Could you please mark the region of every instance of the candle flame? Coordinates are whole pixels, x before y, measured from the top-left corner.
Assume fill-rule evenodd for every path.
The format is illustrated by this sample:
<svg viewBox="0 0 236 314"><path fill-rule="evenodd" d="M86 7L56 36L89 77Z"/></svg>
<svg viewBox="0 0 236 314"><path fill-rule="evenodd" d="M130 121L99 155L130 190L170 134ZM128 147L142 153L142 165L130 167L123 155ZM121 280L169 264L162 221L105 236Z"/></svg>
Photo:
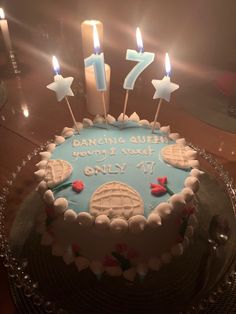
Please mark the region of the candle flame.
<svg viewBox="0 0 236 314"><path fill-rule="evenodd" d="M141 32L139 28L140 27L137 27L136 32L136 38L137 44L139 51L139 52L143 52L143 42Z"/></svg>
<svg viewBox="0 0 236 314"><path fill-rule="evenodd" d="M3 9L1 7L0 9L0 19L5 19L5 14Z"/></svg>
<svg viewBox="0 0 236 314"><path fill-rule="evenodd" d="M167 76L169 76L171 71L171 67L170 60L168 53L166 53L165 56L165 67Z"/></svg>
<svg viewBox="0 0 236 314"><path fill-rule="evenodd" d="M94 50L97 55L100 51L100 45L98 33L97 29L96 24L93 24L93 33L94 49Z"/></svg>
<svg viewBox="0 0 236 314"><path fill-rule="evenodd" d="M60 70L60 66L58 60L54 55L52 58L52 60L53 68L55 73L58 74L59 74Z"/></svg>

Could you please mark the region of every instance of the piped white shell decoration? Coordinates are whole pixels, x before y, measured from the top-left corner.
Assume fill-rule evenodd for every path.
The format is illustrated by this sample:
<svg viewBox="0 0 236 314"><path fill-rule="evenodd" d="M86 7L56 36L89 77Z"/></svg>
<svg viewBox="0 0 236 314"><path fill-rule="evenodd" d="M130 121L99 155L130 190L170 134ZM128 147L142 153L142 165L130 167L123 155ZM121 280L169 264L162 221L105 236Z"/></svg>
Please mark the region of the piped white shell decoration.
<svg viewBox="0 0 236 314"><path fill-rule="evenodd" d="M56 146L57 145L59 145L63 143L64 141L65 143L65 138L61 136L57 136L56 134L55 139Z"/></svg>
<svg viewBox="0 0 236 314"><path fill-rule="evenodd" d="M172 258L171 254L169 253L163 253L161 256L161 261L165 264L171 263L170 262Z"/></svg>
<svg viewBox="0 0 236 314"><path fill-rule="evenodd" d="M126 220L119 218L115 218L117 219L112 220L110 224L110 230L114 233L121 233L125 232L128 228L128 224Z"/></svg>
<svg viewBox="0 0 236 314"><path fill-rule="evenodd" d="M95 260L90 263L90 268L93 273L97 275L102 274L104 271L104 267L102 263L103 262L97 261L95 261Z"/></svg>
<svg viewBox="0 0 236 314"><path fill-rule="evenodd" d="M161 224L161 218L159 214L157 213L151 213L148 217L147 222L150 227L155 228L160 226Z"/></svg>
<svg viewBox="0 0 236 314"><path fill-rule="evenodd" d="M185 236L189 238L193 236L194 230L192 226L188 226L185 233Z"/></svg>
<svg viewBox="0 0 236 314"><path fill-rule="evenodd" d="M190 202L194 196L194 193L192 189L188 187L184 188L183 188L181 192L182 196L183 194L184 199L186 202Z"/></svg>
<svg viewBox="0 0 236 314"><path fill-rule="evenodd" d="M105 271L108 272L106 273L113 277L117 277L122 275L122 269L118 266L114 266L116 267L105 267Z"/></svg>
<svg viewBox="0 0 236 314"><path fill-rule="evenodd" d="M80 212L82 213L79 213L76 220L81 226L88 227L92 226L93 224L94 219L93 218L89 213L85 212Z"/></svg>
<svg viewBox="0 0 236 314"><path fill-rule="evenodd" d="M94 124L103 124L105 122L105 118L99 115L96 115L93 121Z"/></svg>
<svg viewBox="0 0 236 314"><path fill-rule="evenodd" d="M193 160L197 158L197 152L191 149L190 148L187 152L186 150L186 156L189 160Z"/></svg>
<svg viewBox="0 0 236 314"><path fill-rule="evenodd" d="M148 120L142 119L144 120L140 120L139 123L141 126L149 126L150 124Z"/></svg>
<svg viewBox="0 0 236 314"><path fill-rule="evenodd" d="M54 203L54 196L52 191L51 190L47 190L44 194L43 198L46 203L50 205Z"/></svg>
<svg viewBox="0 0 236 314"><path fill-rule="evenodd" d="M36 164L36 167L40 169L44 169L46 167L48 160L41 160L40 162Z"/></svg>
<svg viewBox="0 0 236 314"><path fill-rule="evenodd" d="M70 245L66 250L63 255L63 259L65 263L66 264L68 265L74 262L75 256L74 258L74 254Z"/></svg>
<svg viewBox="0 0 236 314"><path fill-rule="evenodd" d="M186 235L184 238L183 244L183 248L186 249L189 245L190 241L188 237Z"/></svg>
<svg viewBox="0 0 236 314"><path fill-rule="evenodd" d="M156 122L155 127L156 131L158 129L159 131L160 127L161 127L159 122ZM150 123L150 127L152 128L154 124L154 121Z"/></svg>
<svg viewBox="0 0 236 314"><path fill-rule="evenodd" d="M159 204L152 212L153 213L157 213L162 218L170 214L172 210L172 206L170 204L166 202L163 202Z"/></svg>
<svg viewBox="0 0 236 314"><path fill-rule="evenodd" d="M69 209L65 211L64 214L64 220L69 223L71 223L75 221L77 217L77 215L74 210L70 209Z"/></svg>
<svg viewBox="0 0 236 314"><path fill-rule="evenodd" d="M124 278L131 282L134 281L136 274L136 270L135 268L131 268L129 269L124 271L123 274Z"/></svg>
<svg viewBox="0 0 236 314"><path fill-rule="evenodd" d="M114 117L109 114L107 116L107 122L110 124L114 123L116 120Z"/></svg>
<svg viewBox="0 0 236 314"><path fill-rule="evenodd" d="M141 276L145 276L147 274L148 270L148 268L146 264L142 263L141 263L137 265L136 269L137 273Z"/></svg>
<svg viewBox="0 0 236 314"><path fill-rule="evenodd" d="M138 233L144 230L145 226L147 222L147 221L145 217L141 215L137 215L132 217L129 219L129 227L130 231L134 233Z"/></svg>
<svg viewBox="0 0 236 314"><path fill-rule="evenodd" d="M180 138L176 140L176 144L178 144L184 146L186 145L186 141L185 138Z"/></svg>
<svg viewBox="0 0 236 314"><path fill-rule="evenodd" d="M75 258L75 264L78 270L81 271L89 267L89 260L87 258L80 256L79 256Z"/></svg>
<svg viewBox="0 0 236 314"><path fill-rule="evenodd" d="M47 189L47 185L45 181L41 181L37 187L37 189L36 189L41 195L44 194Z"/></svg>
<svg viewBox="0 0 236 314"><path fill-rule="evenodd" d="M47 145L46 149L47 147L47 151L52 152L53 152L56 146L56 144L54 143L49 143L51 144Z"/></svg>
<svg viewBox="0 0 236 314"><path fill-rule="evenodd" d="M117 121L123 121L123 113L121 113L117 119ZM127 115L125 115L124 120L125 121L127 121L129 119Z"/></svg>
<svg viewBox="0 0 236 314"><path fill-rule="evenodd" d="M175 167L183 169L189 169L190 167L189 161L190 162L188 154L190 150L192 153L192 149L190 147L181 145L179 144L171 144L173 145L169 145L161 149L161 156L164 161L169 164Z"/></svg>
<svg viewBox="0 0 236 314"><path fill-rule="evenodd" d="M158 271L160 269L161 265L162 264L160 259L155 257L151 258L150 258L148 262L148 266L151 270Z"/></svg>
<svg viewBox="0 0 236 314"><path fill-rule="evenodd" d="M92 215L96 216L102 214L109 215L110 218L122 218L126 219L128 215L129 216L140 214L143 214L144 210L143 203L142 199L138 192L126 184L121 182L116 181L112 181L102 185L94 192L90 200L90 211Z"/></svg>
<svg viewBox="0 0 236 314"><path fill-rule="evenodd" d="M195 177L191 176L189 177L188 177L185 179L184 186L187 187L191 188L194 192L197 192L199 188L199 180Z"/></svg>
<svg viewBox="0 0 236 314"><path fill-rule="evenodd" d="M204 172L199 170L200 169L193 169L190 171L190 175L199 179L200 178L203 173L204 175Z"/></svg>
<svg viewBox="0 0 236 314"><path fill-rule="evenodd" d="M62 256L64 255L64 251L65 251L64 247L63 247L59 244L58 243L54 243L52 246L52 255L57 256Z"/></svg>
<svg viewBox="0 0 236 314"><path fill-rule="evenodd" d="M99 230L103 231L104 230L108 230L109 228L110 223L110 219L105 215L100 215L96 217L95 224L95 228L96 226L97 230Z"/></svg>
<svg viewBox="0 0 236 314"><path fill-rule="evenodd" d="M68 202L65 198L59 197L61 198L57 198L54 202L54 211L56 215L60 215L60 214L64 213L64 212L68 207Z"/></svg>
<svg viewBox="0 0 236 314"><path fill-rule="evenodd" d="M186 204L184 197L181 193L177 194L172 195L170 199L169 200L170 203L172 204L173 208L178 209L178 210L184 208Z"/></svg>
<svg viewBox="0 0 236 314"><path fill-rule="evenodd" d="M135 112L131 114L129 118L130 121L139 122L140 120L140 119L137 113Z"/></svg>
<svg viewBox="0 0 236 314"><path fill-rule="evenodd" d="M41 239L41 244L47 246L51 245L53 243L53 239L51 235L47 232L44 232Z"/></svg>
<svg viewBox="0 0 236 314"><path fill-rule="evenodd" d="M40 152L39 155L40 155L42 160L47 160L51 157L51 153L47 151L43 152Z"/></svg>
<svg viewBox="0 0 236 314"><path fill-rule="evenodd" d="M93 124L92 120L85 118L83 120L83 127L86 127L84 128L89 127L93 126Z"/></svg>
<svg viewBox="0 0 236 314"><path fill-rule="evenodd" d="M34 171L35 177L38 182L42 180L45 174L45 170L43 169L39 169L41 170L37 170L35 173Z"/></svg>
<svg viewBox="0 0 236 314"><path fill-rule="evenodd" d="M76 126L75 123L73 126L74 132L79 132L77 131L83 129L83 124L80 122L76 122Z"/></svg>
<svg viewBox="0 0 236 314"><path fill-rule="evenodd" d="M175 141L175 140L179 139L180 136L179 133L170 133L169 136L169 138Z"/></svg>
<svg viewBox="0 0 236 314"><path fill-rule="evenodd" d="M62 131L61 135L66 138L71 137L74 133L74 129L72 128L64 127L64 129Z"/></svg>
<svg viewBox="0 0 236 314"><path fill-rule="evenodd" d="M189 160L189 166L192 168L199 168L200 164L198 160Z"/></svg>
<svg viewBox="0 0 236 314"><path fill-rule="evenodd" d="M72 168L71 164L64 160L49 160L46 167L45 171L45 175L44 179L47 183L48 187L53 187L61 183L67 179L71 174L72 172Z"/></svg>
<svg viewBox="0 0 236 314"><path fill-rule="evenodd" d="M164 133L169 134L170 132L170 126L163 126L160 128L160 132L161 131Z"/></svg>
<svg viewBox="0 0 236 314"><path fill-rule="evenodd" d="M175 245L171 248L171 254L174 256L179 256L183 254L183 245L180 243L179 243Z"/></svg>

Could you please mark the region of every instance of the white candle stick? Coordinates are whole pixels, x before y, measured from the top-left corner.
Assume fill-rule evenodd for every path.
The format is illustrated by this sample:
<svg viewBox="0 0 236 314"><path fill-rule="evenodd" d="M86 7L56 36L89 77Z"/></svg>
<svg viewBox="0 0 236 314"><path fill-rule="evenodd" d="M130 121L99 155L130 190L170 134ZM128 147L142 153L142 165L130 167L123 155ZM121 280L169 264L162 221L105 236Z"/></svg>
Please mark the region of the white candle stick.
<svg viewBox="0 0 236 314"><path fill-rule="evenodd" d="M0 24L4 40L6 47L8 51L12 50L12 44L9 32L8 23L6 19L5 18L5 14L3 9L1 7L0 9Z"/></svg>

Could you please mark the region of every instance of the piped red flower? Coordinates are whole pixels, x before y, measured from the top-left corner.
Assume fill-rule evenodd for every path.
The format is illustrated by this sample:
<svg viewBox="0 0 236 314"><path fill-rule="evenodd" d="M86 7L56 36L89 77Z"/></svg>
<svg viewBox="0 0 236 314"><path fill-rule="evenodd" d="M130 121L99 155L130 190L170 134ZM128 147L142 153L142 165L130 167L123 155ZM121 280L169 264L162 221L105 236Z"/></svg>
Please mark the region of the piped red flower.
<svg viewBox="0 0 236 314"><path fill-rule="evenodd" d="M115 247L117 252L121 254L124 254L128 249L128 248L127 244L123 243L119 243L115 245L117 246Z"/></svg>
<svg viewBox="0 0 236 314"><path fill-rule="evenodd" d="M172 190L171 191L167 185L167 177L166 176L162 177L157 178L157 181L160 183L158 184L150 183L151 193L155 196L161 196L167 193L171 195L173 195L174 194Z"/></svg>
<svg viewBox="0 0 236 314"><path fill-rule="evenodd" d="M107 255L104 260L103 265L106 267L112 267L119 266L119 263L116 259L109 255Z"/></svg>
<svg viewBox="0 0 236 314"><path fill-rule="evenodd" d="M163 176L165 177L158 177L157 180L162 186L165 186L167 183L167 176Z"/></svg>
<svg viewBox="0 0 236 314"><path fill-rule="evenodd" d="M72 184L72 188L75 192L80 193L84 188L84 183L82 181L76 180L77 181L73 181Z"/></svg>

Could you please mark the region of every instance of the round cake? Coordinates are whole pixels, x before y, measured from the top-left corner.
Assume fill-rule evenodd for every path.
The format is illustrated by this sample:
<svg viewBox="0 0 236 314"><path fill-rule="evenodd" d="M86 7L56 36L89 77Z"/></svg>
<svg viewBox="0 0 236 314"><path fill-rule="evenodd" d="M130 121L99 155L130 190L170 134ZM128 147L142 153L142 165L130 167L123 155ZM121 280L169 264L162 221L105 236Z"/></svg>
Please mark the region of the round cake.
<svg viewBox="0 0 236 314"><path fill-rule="evenodd" d="M85 118L82 123L78 123L79 133L72 128L64 128L61 135L55 137L55 141L47 146L47 151L40 153L42 160L36 165L38 169L35 174L39 182L38 189L45 202L45 210L38 216L37 229L42 235L41 241L43 245L52 245L52 255L61 256L68 265L74 262L80 272L88 268L96 275L124 276L126 280L132 281L139 276L143 278L149 270L158 271L163 263L168 263L173 259L182 254L188 245L197 221L195 213L194 196L199 187L199 177L201 173L195 150L186 145L185 139L180 137L178 133L171 133L169 125L162 127L157 122L155 131L151 132L153 124L141 119L134 113L129 117L125 116L124 121L121 115L116 119L108 114L106 122L102 116L95 117L94 121Z"/></svg>

